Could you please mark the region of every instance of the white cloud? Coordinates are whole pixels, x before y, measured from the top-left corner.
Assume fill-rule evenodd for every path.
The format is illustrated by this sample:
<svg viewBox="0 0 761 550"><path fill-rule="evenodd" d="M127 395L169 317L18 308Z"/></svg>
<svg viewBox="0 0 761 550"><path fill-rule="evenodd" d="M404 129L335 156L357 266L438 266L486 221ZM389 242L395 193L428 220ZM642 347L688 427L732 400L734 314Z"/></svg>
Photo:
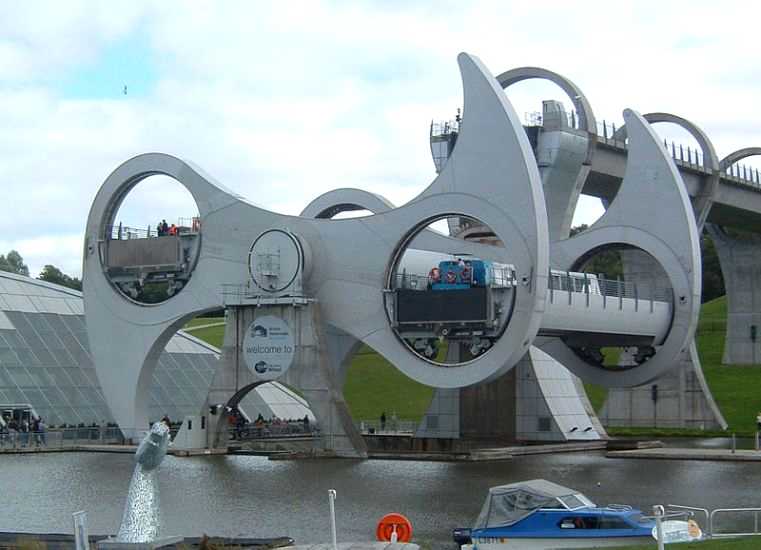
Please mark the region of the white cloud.
<svg viewBox="0 0 761 550"><path fill-rule="evenodd" d="M518 2L438 3L287 3L217 2L105 3L79 2L17 5L0 19L0 182L5 200L0 210L0 254L17 247L34 271L51 262L76 275L80 274L81 234L94 196L105 177L123 161L141 152L162 151L192 160L225 185L267 207L295 215L316 195L337 187L360 187L384 195L397 204L410 199L434 178L427 137L430 120L450 118L461 103L461 86L455 58L461 49L478 55L495 74L522 65L543 66L572 78L587 95L598 117L619 120L623 109L672 112L693 120L710 135L720 155L759 142L756 117L761 75L748 61L759 58L759 42L737 23L758 19L761 8L743 3L668 3L550 2L537 6ZM56 84L95 60L110 45L137 37L148 42L159 79L150 95L81 100L62 97ZM569 104L563 94L545 85L526 84L508 91L519 114L538 109L548 90ZM140 226L186 212L159 214L164 202L146 200L145 220L123 221ZM596 205L579 207L593 218Z"/></svg>

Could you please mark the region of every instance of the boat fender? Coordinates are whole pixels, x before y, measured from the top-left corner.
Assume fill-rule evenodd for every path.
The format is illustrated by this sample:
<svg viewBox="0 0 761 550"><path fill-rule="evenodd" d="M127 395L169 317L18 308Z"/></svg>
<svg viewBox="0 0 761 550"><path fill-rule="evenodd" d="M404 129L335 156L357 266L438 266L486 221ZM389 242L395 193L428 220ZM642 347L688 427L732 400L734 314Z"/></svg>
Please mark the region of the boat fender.
<svg viewBox="0 0 761 550"><path fill-rule="evenodd" d="M387 542L410 542L412 537L413 530L412 525L408 518L399 513L390 513L383 516L377 524L376 533L377 540ZM392 540L395 534L397 540Z"/></svg>

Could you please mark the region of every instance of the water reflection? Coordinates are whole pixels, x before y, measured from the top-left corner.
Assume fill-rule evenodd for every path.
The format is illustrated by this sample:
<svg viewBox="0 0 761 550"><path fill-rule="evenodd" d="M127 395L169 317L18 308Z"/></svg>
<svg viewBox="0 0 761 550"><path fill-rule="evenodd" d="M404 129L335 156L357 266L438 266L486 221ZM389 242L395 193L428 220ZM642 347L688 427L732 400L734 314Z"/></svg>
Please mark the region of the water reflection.
<svg viewBox="0 0 761 550"><path fill-rule="evenodd" d="M264 458L244 456L184 458L166 457L160 472L164 533L198 536L204 533L217 535L263 537L288 535L300 542L328 542L327 489L336 488L339 538L344 541L370 539L380 516L394 510L406 514L414 524L415 539L435 543L437 548L450 545L449 530L455 526L471 525L490 486L534 478L545 478L583 491L599 504L625 503L648 509L655 503L687 504L710 508L758 506L757 487L761 479L761 468L753 463L607 459L601 454L567 454L527 457L496 463L437 463L402 461L368 461L338 460L306 461L269 461ZM14 530L68 532L71 528L71 512L87 509L92 533L113 533L117 528L133 465L132 455L68 454L8 455L0 459L0 487L5 513L0 516L0 530Z"/></svg>

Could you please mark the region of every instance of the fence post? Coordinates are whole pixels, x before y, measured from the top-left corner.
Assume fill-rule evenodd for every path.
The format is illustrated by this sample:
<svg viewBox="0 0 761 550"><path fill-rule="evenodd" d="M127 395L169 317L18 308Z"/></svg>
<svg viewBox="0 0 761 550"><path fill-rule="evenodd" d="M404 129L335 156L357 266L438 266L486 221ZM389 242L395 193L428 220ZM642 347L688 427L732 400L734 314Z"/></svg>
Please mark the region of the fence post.
<svg viewBox="0 0 761 550"><path fill-rule="evenodd" d="M335 509L334 502L336 498L337 494L333 488L328 491L329 495L330 516L331 528L331 537L333 550L337 550L337 537L336 528Z"/></svg>
<svg viewBox="0 0 761 550"><path fill-rule="evenodd" d="M731 439L732 450L731 448L732 455L736 453L736 435L733 431Z"/></svg>
<svg viewBox="0 0 761 550"><path fill-rule="evenodd" d="M662 517L665 513L663 506L659 505L654 505L653 510L656 522L656 526L657 544L658 550L664 550L663 530L662 525Z"/></svg>
<svg viewBox="0 0 761 550"><path fill-rule="evenodd" d="M589 308L590 306L590 299L589 282L587 274L588 273L584 273L584 283L586 298L586 307Z"/></svg>
<svg viewBox="0 0 761 550"><path fill-rule="evenodd" d="M635 281L633 284L634 297L635 301L635 312L638 312L638 289L637 284Z"/></svg>
<svg viewBox="0 0 761 550"><path fill-rule="evenodd" d="M552 272L550 269L549 276L549 280L550 300L550 304L554 303L554 286L552 274Z"/></svg>

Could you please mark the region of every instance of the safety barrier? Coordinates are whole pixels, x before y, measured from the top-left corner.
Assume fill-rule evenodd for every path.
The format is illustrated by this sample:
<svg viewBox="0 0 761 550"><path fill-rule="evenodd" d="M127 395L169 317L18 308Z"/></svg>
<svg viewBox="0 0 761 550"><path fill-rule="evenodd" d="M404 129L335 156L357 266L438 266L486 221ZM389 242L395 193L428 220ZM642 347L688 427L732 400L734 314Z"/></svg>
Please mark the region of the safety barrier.
<svg viewBox="0 0 761 550"><path fill-rule="evenodd" d="M677 163L691 168L706 171L704 155L699 149L664 139L663 145ZM739 183L761 188L761 170L756 167L744 164L736 163L727 167L723 172L724 176L732 179ZM626 149L628 145L616 135L622 124L617 125L613 122L603 120L597 122L597 141L616 147ZM525 125L531 127L542 126L543 116L541 112L524 113ZM566 113L568 128L579 129L579 118L575 111L571 110ZM443 123L436 126L442 133L434 135L444 135L448 127Z"/></svg>
<svg viewBox="0 0 761 550"><path fill-rule="evenodd" d="M249 423L240 427L231 426L226 430L230 440L237 440L241 441L250 440L286 438L318 437L320 432L319 426L312 422L305 426L302 421L293 421L280 424L267 423L263 425L256 425L256 423Z"/></svg>
<svg viewBox="0 0 761 550"><path fill-rule="evenodd" d="M652 284L637 283L620 279L609 279L596 275L582 273L550 271L548 285L550 292L550 302L554 303L557 293L572 294L589 294L618 299L631 299L645 303L654 302L662 302L671 303L673 299L673 294L670 288ZM405 272L395 276L395 288L414 289L422 290L429 288L434 281L429 276ZM604 300L605 307L608 300Z"/></svg>
<svg viewBox="0 0 761 550"><path fill-rule="evenodd" d="M756 536L761 535L761 531L759 531L759 512L761 512L761 508L726 508L724 509L716 509L710 512L709 527L709 533L712 538L732 538L750 536ZM728 531L716 532L717 518L723 516L733 515L735 522L740 518L737 517L753 513L753 531Z"/></svg>
<svg viewBox="0 0 761 550"><path fill-rule="evenodd" d="M761 508L721 508L710 511L704 508L680 505L668 504L666 508L667 513L689 513L691 518L696 514L700 514L700 523L703 529L706 538L732 538L761 535L761 531L759 528L759 515L761 512ZM737 530L736 525L744 519L748 522L752 519L753 525L752 531L743 531ZM716 531L721 527L721 522L726 522L732 520L735 527L731 530ZM751 513L753 518L749 517Z"/></svg>
<svg viewBox="0 0 761 550"><path fill-rule="evenodd" d="M125 441L118 427L81 427L77 428L53 429L42 432L5 431L0 434L0 452L7 451L15 451L21 449L63 449L85 445L112 444L120 444Z"/></svg>
<svg viewBox="0 0 761 550"><path fill-rule="evenodd" d="M148 225L146 228L139 228L127 226L121 223L112 225L106 227L106 236L111 240L125 240L154 238L160 236L157 227ZM179 218L176 227L178 234L195 234L200 232L201 223L199 216L189 218Z"/></svg>
<svg viewBox="0 0 761 550"><path fill-rule="evenodd" d="M385 424L382 424L379 419L375 420L361 420L354 424L360 432L365 435L395 435L414 434L417 430L419 423L415 421L405 420L400 420L391 418L386 420Z"/></svg>

